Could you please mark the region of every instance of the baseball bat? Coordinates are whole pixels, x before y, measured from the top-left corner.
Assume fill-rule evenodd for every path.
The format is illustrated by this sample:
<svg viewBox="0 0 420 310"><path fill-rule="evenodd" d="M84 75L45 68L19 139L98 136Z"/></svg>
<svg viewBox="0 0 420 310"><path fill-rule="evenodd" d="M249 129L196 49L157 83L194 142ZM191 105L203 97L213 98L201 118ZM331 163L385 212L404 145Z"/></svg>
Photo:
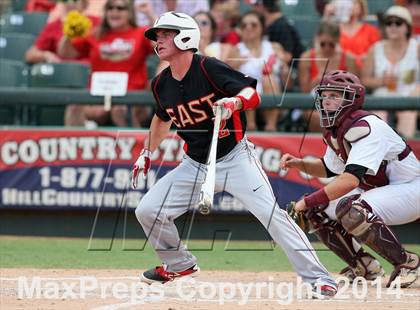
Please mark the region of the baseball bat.
<svg viewBox="0 0 420 310"><path fill-rule="evenodd" d="M215 110L215 115L213 132L211 144L207 162L207 172L204 183L201 188L199 199L198 208L199 212L204 215L209 215L213 203L215 184L216 162L217 146L220 126L222 110L220 106L217 106Z"/></svg>

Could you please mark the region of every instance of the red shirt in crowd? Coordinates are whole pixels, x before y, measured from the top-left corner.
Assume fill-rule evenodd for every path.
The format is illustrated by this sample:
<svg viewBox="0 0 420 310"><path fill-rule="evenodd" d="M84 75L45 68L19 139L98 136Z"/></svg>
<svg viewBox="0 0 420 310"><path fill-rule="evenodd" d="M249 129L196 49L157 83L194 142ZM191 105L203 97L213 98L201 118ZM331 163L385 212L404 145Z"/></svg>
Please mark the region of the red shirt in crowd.
<svg viewBox="0 0 420 310"><path fill-rule="evenodd" d="M315 49L312 48L310 51L310 80L313 81L317 78L319 73L319 68L317 67L316 60L315 62L316 56ZM340 70L346 71L347 69L346 60L347 56L345 51L344 50L341 54L339 65L337 69Z"/></svg>
<svg viewBox="0 0 420 310"><path fill-rule="evenodd" d="M342 32L340 36L340 45L343 50L351 53L355 57L357 66L361 68L363 58L368 52L371 46L382 38L379 30L375 26L364 23L360 28L354 35L350 36Z"/></svg>
<svg viewBox="0 0 420 310"><path fill-rule="evenodd" d="M35 43L35 45L38 49L55 53L57 54L58 44L63 35L63 25L62 20L58 19L54 21L47 24L39 35ZM97 26L100 22L100 18L91 16L88 17L92 22L93 27Z"/></svg>
<svg viewBox="0 0 420 310"><path fill-rule="evenodd" d="M150 41L144 37L144 33L147 27L139 27L137 28L131 28L125 31L117 32L110 31L98 39L94 34L84 38L77 38L72 41L73 46L79 52L81 57L88 57L90 62L92 72L104 71L125 72L129 74L128 85L128 90L143 89L146 87L147 79L146 57L154 52Z"/></svg>
<svg viewBox="0 0 420 310"><path fill-rule="evenodd" d="M239 35L236 31L230 31L222 37L220 41L223 43L227 43L233 45L235 45L242 41Z"/></svg>
<svg viewBox="0 0 420 310"><path fill-rule="evenodd" d="M56 2L53 0L28 0L25 7L25 10L29 12L39 11L44 12L48 12L52 10L56 5Z"/></svg>

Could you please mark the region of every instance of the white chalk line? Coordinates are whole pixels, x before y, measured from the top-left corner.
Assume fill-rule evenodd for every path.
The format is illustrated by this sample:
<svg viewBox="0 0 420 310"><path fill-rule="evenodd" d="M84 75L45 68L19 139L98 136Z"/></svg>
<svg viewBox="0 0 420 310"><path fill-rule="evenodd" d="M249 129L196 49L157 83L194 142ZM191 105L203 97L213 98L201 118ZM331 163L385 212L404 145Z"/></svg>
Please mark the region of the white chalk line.
<svg viewBox="0 0 420 310"><path fill-rule="evenodd" d="M341 303L377 303L379 304L385 302L385 303L402 304L418 304L418 301L390 300L365 300L343 299L328 299L324 300L310 299L300 299L296 304L303 303L314 303L312 302L332 303L336 302ZM209 299L196 299L187 302L206 303L216 303L222 306L230 304L235 304L239 306L246 306L253 303L269 302L285 306L293 304L296 301L292 300L290 304L283 302L279 302L275 299L270 299L248 298L245 304L241 303L241 299L230 299L223 304L221 304L219 300ZM89 309L92 310L115 310L119 309L128 308L137 305L149 304L154 302L165 301L165 302L176 301L186 302L186 300L179 298L175 298L167 298L160 300L143 300L140 302L127 302L115 304L101 306Z"/></svg>

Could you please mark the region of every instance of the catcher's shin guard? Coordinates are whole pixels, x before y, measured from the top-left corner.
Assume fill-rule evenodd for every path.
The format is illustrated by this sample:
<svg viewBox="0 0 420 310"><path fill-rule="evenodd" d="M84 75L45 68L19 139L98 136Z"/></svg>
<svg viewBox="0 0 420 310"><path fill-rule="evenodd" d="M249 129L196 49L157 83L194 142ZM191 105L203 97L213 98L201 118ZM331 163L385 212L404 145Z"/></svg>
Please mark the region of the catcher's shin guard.
<svg viewBox="0 0 420 310"><path fill-rule="evenodd" d="M348 232L356 237L395 266L403 264L407 261L407 253L388 226L384 224L382 220L373 213L371 208L364 200L360 199L360 195L351 195L340 200L336 209L336 214L338 219L341 224Z"/></svg>
<svg viewBox="0 0 420 310"><path fill-rule="evenodd" d="M385 273L379 262L372 256L364 251L354 237L345 230L339 222L329 219L321 213L307 212L307 217L313 232L327 247L349 265L341 271L341 274L347 277L351 281L358 276L363 277L368 280L373 280Z"/></svg>
<svg viewBox="0 0 420 310"><path fill-rule="evenodd" d="M355 259L357 253L361 246L356 242L353 243L353 239L351 235L347 233L341 225L337 222L329 219L325 217L318 213L308 212L306 216L311 225L312 231L326 246L343 260L351 267L356 267L356 263Z"/></svg>

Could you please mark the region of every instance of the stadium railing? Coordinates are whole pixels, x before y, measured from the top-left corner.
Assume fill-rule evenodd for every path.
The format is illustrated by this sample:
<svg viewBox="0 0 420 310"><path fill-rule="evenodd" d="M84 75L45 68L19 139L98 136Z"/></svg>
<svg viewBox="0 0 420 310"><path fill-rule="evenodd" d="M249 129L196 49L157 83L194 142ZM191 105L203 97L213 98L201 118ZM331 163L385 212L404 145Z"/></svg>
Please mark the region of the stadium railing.
<svg viewBox="0 0 420 310"><path fill-rule="evenodd" d="M103 104L103 97L90 95L89 91L85 89L51 88L38 88L0 87L0 105L59 105L74 104ZM367 94L364 108L368 110L415 110L420 108L419 97L374 97ZM271 95L262 95L262 99L261 108L280 107L286 109L296 108L309 109L313 107L314 99L311 95L296 93L287 93L277 96ZM112 104L138 105L152 105L156 103L151 92L147 91L129 91L126 96L120 97L112 97Z"/></svg>
<svg viewBox="0 0 420 310"><path fill-rule="evenodd" d="M91 96L87 89L49 88L2 87L0 87L0 107L3 112L6 107L21 107L22 111L29 107L38 106L64 106L68 104L103 104L103 97ZM314 105L314 98L308 94L290 93L286 93L279 96L269 95L262 95L262 101L261 108L278 107L284 109L292 109L296 108L305 109L311 109ZM368 110L389 110L393 111L400 110L419 110L420 107L419 98L415 97L375 97L367 95L364 108ZM147 91L136 91L132 92L128 92L126 96L112 98L112 104L139 105L154 105L155 101L151 92ZM24 119L18 125L29 125ZM29 124L33 126L39 124Z"/></svg>

